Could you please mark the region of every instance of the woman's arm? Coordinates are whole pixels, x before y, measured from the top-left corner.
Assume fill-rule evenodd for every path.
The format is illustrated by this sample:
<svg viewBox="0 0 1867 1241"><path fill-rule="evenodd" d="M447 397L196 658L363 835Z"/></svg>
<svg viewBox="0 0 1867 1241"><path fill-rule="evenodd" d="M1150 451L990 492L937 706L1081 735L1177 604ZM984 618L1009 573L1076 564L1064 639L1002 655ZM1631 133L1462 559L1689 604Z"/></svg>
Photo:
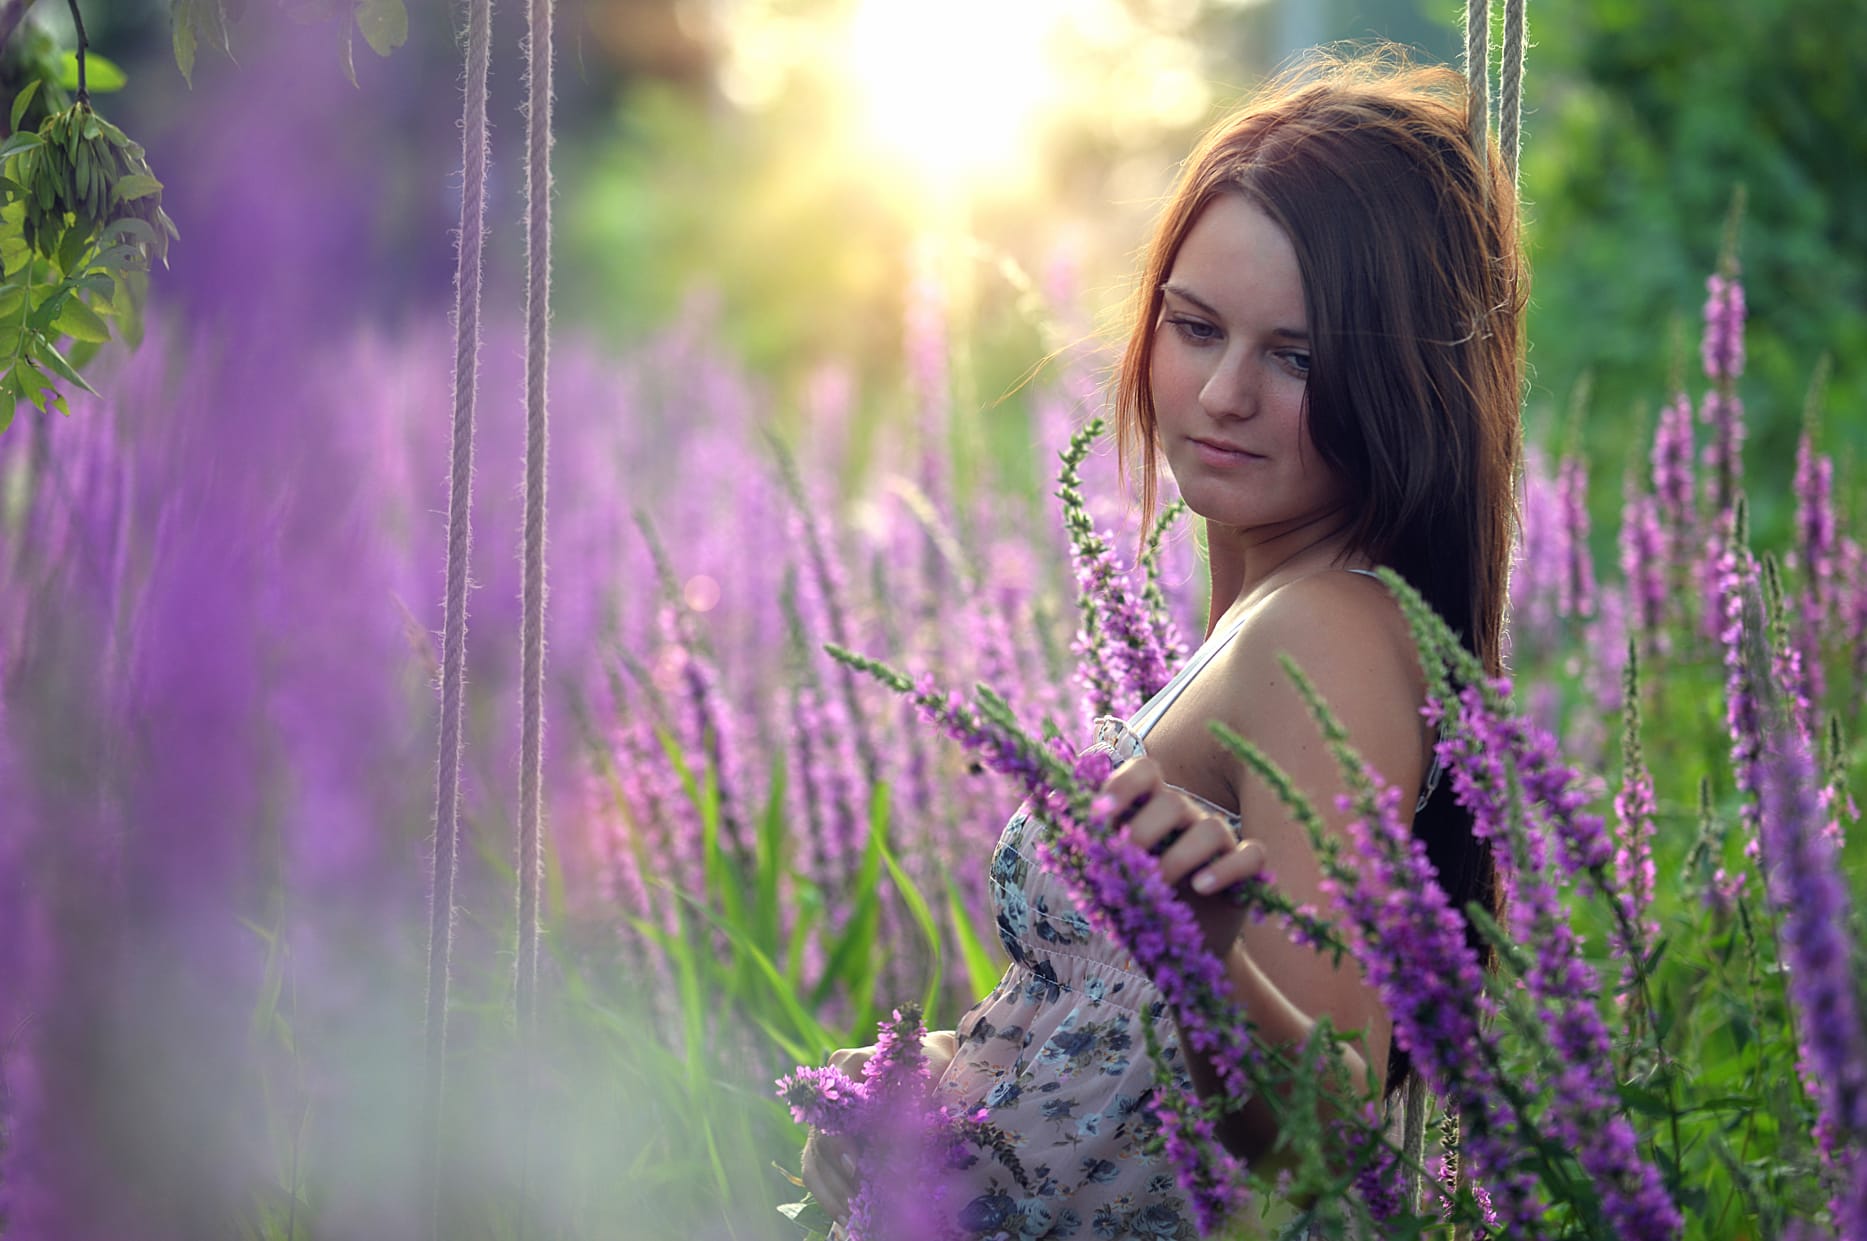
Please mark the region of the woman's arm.
<svg viewBox="0 0 1867 1241"><path fill-rule="evenodd" d="M1427 763L1426 735L1418 713L1425 691L1405 620L1384 588L1370 578L1327 573L1291 584L1267 599L1210 671L1226 691L1214 701L1217 717L1266 753L1310 799L1331 833L1340 833L1349 816L1335 804L1346 783L1278 655L1287 652L1317 687L1367 763L1405 790L1418 786ZM1384 1082L1389 1033L1389 1017L1351 960L1334 967L1326 953L1292 941L1279 924L1247 921L1229 901L1200 891L1203 871L1213 894L1268 867L1284 895L1327 910L1321 871L1305 832L1270 789L1214 742L1209 754L1236 795L1246 840L1235 843L1221 820L1166 785L1159 763L1145 758L1123 768L1108 784L1120 806L1143 802L1126 826L1140 844L1154 848L1176 831L1182 834L1161 855L1163 877L1178 886L1199 918L1210 948L1225 961L1236 996L1266 1042L1290 1049L1300 1047L1324 1015L1338 1032L1362 1032L1364 1054L1346 1053L1349 1072L1361 1084ZM1248 1158L1262 1157L1276 1140L1276 1122L1268 1103L1257 1099L1229 1116L1219 1135L1229 1149ZM1206 1059L1187 1048L1189 1071L1202 1097L1217 1089L1217 1079Z"/></svg>

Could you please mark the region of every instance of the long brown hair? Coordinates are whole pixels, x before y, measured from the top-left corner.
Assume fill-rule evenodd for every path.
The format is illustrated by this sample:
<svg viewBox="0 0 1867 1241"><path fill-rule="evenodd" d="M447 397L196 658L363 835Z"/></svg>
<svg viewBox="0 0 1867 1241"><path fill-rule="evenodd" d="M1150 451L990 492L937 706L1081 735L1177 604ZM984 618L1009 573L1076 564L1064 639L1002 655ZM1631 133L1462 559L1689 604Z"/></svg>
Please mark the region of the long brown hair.
<svg viewBox="0 0 1867 1241"><path fill-rule="evenodd" d="M1493 675L1500 673L1509 564L1515 531L1527 269L1521 253L1516 192L1494 143L1480 156L1469 139L1463 76L1446 67L1411 66L1392 52L1309 61L1286 73L1212 128L1192 152L1147 248L1117 387L1116 427L1122 467L1139 464L1144 530L1152 521L1159 459L1150 367L1165 283L1184 240L1205 207L1221 194L1241 194L1283 228L1295 249L1309 314L1308 427L1316 449L1358 499L1347 548L1400 572L1455 629ZM1491 853L1443 780L1413 824L1457 910L1473 899L1496 911ZM1395 1048L1389 1063L1390 1088L1406 1077L1406 1057Z"/></svg>
<svg viewBox="0 0 1867 1241"><path fill-rule="evenodd" d="M1454 626L1493 673L1498 673L1521 444L1522 322L1528 275L1519 248L1516 196L1494 145L1481 163L1467 137L1463 77L1445 66L1409 67L1389 55L1307 63L1280 78L1210 130L1192 153L1146 250L1132 326L1118 377L1116 421L1122 468L1139 463L1144 530L1156 505L1158 454L1150 365L1165 282L1182 243L1205 206L1220 194L1239 193L1265 212L1292 240L1310 317L1309 430L1320 455L1363 501L1348 539L1350 548L1398 571Z"/></svg>

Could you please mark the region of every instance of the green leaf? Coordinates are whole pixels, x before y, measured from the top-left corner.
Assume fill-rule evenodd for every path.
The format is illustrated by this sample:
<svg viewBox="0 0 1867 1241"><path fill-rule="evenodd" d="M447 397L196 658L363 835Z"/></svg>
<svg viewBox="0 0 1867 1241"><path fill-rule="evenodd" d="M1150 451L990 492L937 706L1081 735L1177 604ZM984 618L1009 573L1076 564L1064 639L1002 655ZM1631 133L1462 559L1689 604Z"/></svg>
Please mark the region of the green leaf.
<svg viewBox="0 0 1867 1241"><path fill-rule="evenodd" d="M790 1221L811 1234L828 1234L834 1222L831 1216L811 1197L802 1201L777 1205L776 1210Z"/></svg>
<svg viewBox="0 0 1867 1241"><path fill-rule="evenodd" d="M31 349L32 355L45 363L57 375L93 395L97 395L96 390L92 388L51 343L42 340L33 342Z"/></svg>
<svg viewBox="0 0 1867 1241"><path fill-rule="evenodd" d="M120 202L131 201L160 192L163 188L163 183L151 175L138 173L132 173L119 178L113 187L113 200Z"/></svg>
<svg viewBox="0 0 1867 1241"><path fill-rule="evenodd" d="M54 328L78 341L102 343L110 339L110 327L88 306L76 296L70 296L65 302L54 322Z"/></svg>
<svg viewBox="0 0 1867 1241"><path fill-rule="evenodd" d="M908 908L911 917L927 942L931 956L929 980L922 999L922 1009L925 1014L933 1012L943 978L942 973L943 958L941 936L925 900L910 878L899 865L884 841L880 843L881 856L890 877Z"/></svg>
<svg viewBox="0 0 1867 1241"><path fill-rule="evenodd" d="M954 934L968 977L968 992L973 995L985 995L995 986L1003 972L995 963L973 924L970 916L962 906L957 888L950 881L946 884L947 894L947 922Z"/></svg>
<svg viewBox="0 0 1867 1241"><path fill-rule="evenodd" d="M782 1043L786 1052L802 1061L810 1059L813 1053L810 1049L833 1046L835 1042L831 1034L800 1001L796 989L788 978L746 933L743 926L729 918L715 914L694 898L669 886L668 890L707 922L727 936L732 945L751 963L753 970L767 985L773 1002L790 1024L791 1033L787 1034L767 1022L763 1022L768 1033Z"/></svg>
<svg viewBox="0 0 1867 1241"><path fill-rule="evenodd" d="M408 19L403 0L363 0L356 13L356 24L371 47L379 56L387 56L406 41L408 34Z"/></svg>
<svg viewBox="0 0 1867 1241"><path fill-rule="evenodd" d="M11 109L9 129L18 131L25 112L41 84L41 79L34 78L16 96Z"/></svg>
<svg viewBox="0 0 1867 1241"><path fill-rule="evenodd" d="M91 362L100 351L105 342L97 342L80 340L74 342L67 352L67 357L73 367L81 371ZM62 405L63 398L60 396L61 412L64 412Z"/></svg>
<svg viewBox="0 0 1867 1241"><path fill-rule="evenodd" d="M125 86L127 79L122 69L110 60L94 52L86 52L86 88L91 93L108 93L120 90ZM77 57L75 51L65 51L58 65L58 84L65 89L75 91L78 86Z"/></svg>
<svg viewBox="0 0 1867 1241"><path fill-rule="evenodd" d="M192 88L192 70L194 66L196 47L196 34L188 0L174 0L171 15L172 46L177 65L188 85Z"/></svg>
<svg viewBox="0 0 1867 1241"><path fill-rule="evenodd" d="M60 275L77 271L84 254L91 244L91 229L89 224L81 221L72 224L61 237L55 256Z"/></svg>
<svg viewBox="0 0 1867 1241"><path fill-rule="evenodd" d="M24 151L34 149L43 145L43 140L38 133L28 130L15 132L0 144L0 159L5 159Z"/></svg>
<svg viewBox="0 0 1867 1241"><path fill-rule="evenodd" d="M149 223L136 217L126 217L113 222L103 230L99 237L99 245L107 246L120 240L154 247L157 240L156 233Z"/></svg>

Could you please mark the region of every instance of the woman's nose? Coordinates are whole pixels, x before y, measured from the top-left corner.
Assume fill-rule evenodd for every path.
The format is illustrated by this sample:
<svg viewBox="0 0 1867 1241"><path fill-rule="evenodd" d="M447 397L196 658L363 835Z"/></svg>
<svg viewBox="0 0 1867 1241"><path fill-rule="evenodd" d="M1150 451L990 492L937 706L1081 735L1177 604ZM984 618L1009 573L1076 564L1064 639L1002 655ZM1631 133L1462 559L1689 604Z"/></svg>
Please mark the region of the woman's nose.
<svg viewBox="0 0 1867 1241"><path fill-rule="evenodd" d="M1212 416L1247 416L1253 407L1255 390L1246 360L1241 353L1229 350L1219 360L1201 389L1200 400L1202 407Z"/></svg>

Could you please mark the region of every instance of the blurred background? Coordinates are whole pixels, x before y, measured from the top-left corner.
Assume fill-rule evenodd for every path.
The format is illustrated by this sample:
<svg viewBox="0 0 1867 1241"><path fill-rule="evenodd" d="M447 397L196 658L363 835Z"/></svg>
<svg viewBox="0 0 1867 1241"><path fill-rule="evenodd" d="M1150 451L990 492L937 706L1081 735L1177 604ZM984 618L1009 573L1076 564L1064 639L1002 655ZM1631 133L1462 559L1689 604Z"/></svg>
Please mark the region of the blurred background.
<svg viewBox="0 0 1867 1241"><path fill-rule="evenodd" d="M882 0L570 0L559 8L557 323L613 342L637 337L701 303L745 364L784 391L802 391L827 363L854 368L863 394L900 375L911 290L931 272L963 350L961 406L993 402L1059 343L1033 323L1023 281L1068 281L1090 321L1048 325L1072 339L1118 327L1132 254L1180 156L1203 125L1300 48L1340 40L1393 39L1427 59L1457 61L1459 6L1400 0L1052 0L924 6ZM1738 241L1755 329L1745 383L1757 451L1787 457L1815 359L1831 353L1833 409L1859 409L1867 334L1867 216L1852 207L1867 189L1867 131L1862 128L1867 31L1849 0L1769 0L1732 6L1696 0L1582 0L1532 15L1523 179L1534 265L1531 410L1549 436L1586 384L1579 420L1590 436L1620 446L1654 411L1653 375L1690 361L1693 317L1737 186L1749 195ZM155 293L205 309L237 270L276 298L304 296L325 328L433 314L446 300L456 202L459 50L440 14L415 15L408 44L382 60L357 43L355 89L342 80L343 23L258 0L232 31L234 63L205 47L190 91L170 55L166 0L111 0L86 15L95 47L129 69L129 87L106 104L171 179L170 209L188 241ZM495 13L493 281L509 306L517 262L521 5ZM69 24L62 5L40 2L31 20Z"/></svg>
<svg viewBox="0 0 1867 1241"><path fill-rule="evenodd" d="M871 1034L888 1005L921 993L946 1026L997 976L983 868L1006 798L872 685L846 693L817 646L846 622L851 643L961 686L989 678L1031 714L1077 723L1071 570L1052 495L1057 450L1101 405L1144 233L1194 136L1276 67L1318 42L1389 40L1456 64L1458 6L1395 0L565 0L557 10L547 973L549 1064L536 1088L551 1123L531 1173L511 1038L522 248L522 4L495 8L491 172L461 877L453 993L450 1236L517 1236L531 1207L556 1236L775 1236L799 1135L769 1089L776 1073ZM460 147L462 6L409 1L407 42L379 57L355 33L349 0L246 0L223 49L202 40L187 80L172 48L170 0L79 0L92 47L128 77L94 105L144 146L181 236L151 279L148 339L98 356L68 419L24 409L0 446L0 1233L7 1238L410 1235L432 805ZM1522 178L1533 270L1528 421L1544 460L1585 458L1595 521L1565 515L1563 535L1613 565L1625 475L1644 476L1660 406L1696 392L1706 276L1734 252L1748 297L1747 483L1760 547L1792 543L1792 467L1812 375L1830 359L1815 446L1834 460L1840 524L1859 530L1867 416L1867 30L1855 0L1577 0L1531 10ZM1556 609L1558 571L1525 571L1516 656L1541 716L1605 771L1627 621L1614 588ZM1721 665L1685 608L1667 678L1675 715L1651 750L1674 842L1695 832L1698 775L1724 762ZM1192 634L1203 617L1195 540L1175 535L1159 564L1166 609ZM1106 450L1084 463L1091 513L1124 554L1137 534ZM0 95L13 96L28 34L74 44L66 0L37 0L0 61ZM1831 624L1832 698L1857 723L1863 613ZM884 836L903 874L878 881Z"/></svg>

